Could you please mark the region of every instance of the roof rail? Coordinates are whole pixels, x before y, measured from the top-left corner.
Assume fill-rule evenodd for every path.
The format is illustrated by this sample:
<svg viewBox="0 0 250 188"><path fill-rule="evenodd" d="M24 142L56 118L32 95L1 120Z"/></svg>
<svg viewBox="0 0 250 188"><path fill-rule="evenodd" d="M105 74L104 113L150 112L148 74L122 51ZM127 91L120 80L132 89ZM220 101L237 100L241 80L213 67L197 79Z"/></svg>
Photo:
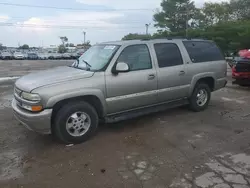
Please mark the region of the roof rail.
<svg viewBox="0 0 250 188"><path fill-rule="evenodd" d="M166 37L164 38L152 38L154 39L146 38L140 40L142 41L155 40L159 40L161 39L164 40L162 39L173 40L177 39L182 40L207 40L202 38L198 38L184 37Z"/></svg>
<svg viewBox="0 0 250 188"><path fill-rule="evenodd" d="M185 37L181 37L175 36L177 37L173 36L175 37L171 37L159 38L154 38L157 39L165 39L172 40L176 39L185 40L206 40L202 38L197 38Z"/></svg>

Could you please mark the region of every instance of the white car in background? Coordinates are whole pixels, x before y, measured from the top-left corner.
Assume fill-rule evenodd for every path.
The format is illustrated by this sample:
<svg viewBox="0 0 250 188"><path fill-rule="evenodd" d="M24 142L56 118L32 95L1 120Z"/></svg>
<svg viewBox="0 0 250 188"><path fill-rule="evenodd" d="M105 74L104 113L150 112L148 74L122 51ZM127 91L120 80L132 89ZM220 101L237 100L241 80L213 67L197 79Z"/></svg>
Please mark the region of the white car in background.
<svg viewBox="0 0 250 188"><path fill-rule="evenodd" d="M37 54L39 59L42 60L47 60L49 57L49 55L45 53L39 53Z"/></svg>
<svg viewBox="0 0 250 188"><path fill-rule="evenodd" d="M71 59L71 54L69 53L66 53L62 54L62 59Z"/></svg>
<svg viewBox="0 0 250 188"><path fill-rule="evenodd" d="M25 59L24 53L23 55L21 52L16 52L12 55L15 57L13 58L17 60L21 60Z"/></svg>
<svg viewBox="0 0 250 188"><path fill-rule="evenodd" d="M2 60L12 60L13 58L13 54L7 51L3 51L2 53L1 51L1 56L0 56Z"/></svg>

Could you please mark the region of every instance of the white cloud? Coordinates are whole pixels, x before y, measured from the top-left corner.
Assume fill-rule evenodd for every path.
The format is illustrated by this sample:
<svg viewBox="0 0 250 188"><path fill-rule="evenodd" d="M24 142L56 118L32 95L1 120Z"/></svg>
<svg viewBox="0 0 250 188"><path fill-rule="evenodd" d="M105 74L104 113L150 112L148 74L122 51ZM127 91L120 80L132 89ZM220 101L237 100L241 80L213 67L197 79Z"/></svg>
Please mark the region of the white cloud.
<svg viewBox="0 0 250 188"><path fill-rule="evenodd" d="M31 18L27 20L22 22L18 22L17 21L16 26L18 29L22 29L24 31L45 31L48 29L44 27L41 27L46 24L46 21L43 19L35 17L31 17Z"/></svg>
<svg viewBox="0 0 250 188"><path fill-rule="evenodd" d="M124 19L125 14L116 12L89 12L66 12L59 13L55 16L37 17L32 17L26 20L21 22L17 22L11 27L2 27L1 34L3 39L1 42L7 45L15 45L18 43L22 44L26 43L32 46L34 45L37 46L55 44L60 44L59 36L66 36L69 38L69 42L77 43L81 43L83 40L83 36L82 32L84 29L87 33L87 39L94 43L103 39L107 40L107 33L114 32L118 31L122 26L118 23L112 22L113 19ZM109 35L110 39L113 37ZM106 35L105 37L102 35Z"/></svg>
<svg viewBox="0 0 250 188"><path fill-rule="evenodd" d="M5 15L0 15L0 23L8 22L7 21L11 18L9 16Z"/></svg>
<svg viewBox="0 0 250 188"><path fill-rule="evenodd" d="M83 40L83 36L82 32L84 29L87 33L87 40L91 40L91 43L114 40L120 40L125 35L129 33L145 33L145 23L152 23L149 29L150 33L157 31L153 26L152 17L155 9L159 8L162 0L87 0L72 0L80 3L89 5L96 6L94 11L90 10L81 12L65 12L65 11L53 13L57 15L50 16L45 14L47 16L31 17L21 22L16 22L14 27L2 27L0 32L1 38L1 42L7 45L11 45L16 46L18 42L22 43L27 43L32 46L37 46L55 44L59 44L60 42L59 36L66 36L69 38L69 42L76 43L81 43ZM111 9L148 9L150 10L126 11L99 11L104 8ZM9 22L13 23L15 19L13 19L6 15L0 15L0 23ZM195 0L196 6L202 6L206 2L210 1L215 2L222 1L220 0Z"/></svg>
<svg viewBox="0 0 250 188"><path fill-rule="evenodd" d="M41 18L35 17L29 18L28 20L21 22L17 22L16 26L23 28L26 28L26 30L35 30L39 31L52 30L56 28L71 29L80 29L97 28L99 29L104 28L104 29L117 27L118 25L110 22L110 19L119 18L123 17L124 15L120 13L97 12L84 12L80 13L74 12L70 12L72 13L63 13L56 16L50 17L45 17Z"/></svg>

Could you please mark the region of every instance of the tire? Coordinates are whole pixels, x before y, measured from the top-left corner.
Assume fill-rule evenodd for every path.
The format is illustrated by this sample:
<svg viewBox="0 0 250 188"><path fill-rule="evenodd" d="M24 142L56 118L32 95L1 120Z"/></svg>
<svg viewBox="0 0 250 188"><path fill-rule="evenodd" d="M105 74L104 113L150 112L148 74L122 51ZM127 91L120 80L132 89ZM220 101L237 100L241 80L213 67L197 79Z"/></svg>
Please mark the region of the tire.
<svg viewBox="0 0 250 188"><path fill-rule="evenodd" d="M211 95L211 90L209 86L205 83L197 83L192 94L192 95L189 100L189 106L191 110L195 112L199 112L205 110L207 108L210 101ZM206 100L204 100L198 101L198 97L200 91L201 92L200 97L202 94L202 90L206 96Z"/></svg>
<svg viewBox="0 0 250 188"><path fill-rule="evenodd" d="M52 133L54 134L57 139L65 144L77 144L82 143L89 139L92 135L93 136L96 131L98 127L99 120L98 115L94 107L87 103L82 101L83 102L72 102L65 105L58 111L55 117L54 122ZM80 129L81 126L87 126L88 123L89 127L89 128L84 129L84 128L78 131L75 130L76 127ZM81 114L79 113L85 113L83 114L86 118L86 120L79 120ZM70 124L73 124L71 129L67 128L67 121L69 125ZM71 135L73 134L77 134L80 132L82 133L85 132L83 135ZM78 119L78 123L80 123L80 124L75 123L76 119ZM87 125L82 125L81 123L86 124ZM74 118L71 117L74 116ZM73 126L75 127L74 129Z"/></svg>

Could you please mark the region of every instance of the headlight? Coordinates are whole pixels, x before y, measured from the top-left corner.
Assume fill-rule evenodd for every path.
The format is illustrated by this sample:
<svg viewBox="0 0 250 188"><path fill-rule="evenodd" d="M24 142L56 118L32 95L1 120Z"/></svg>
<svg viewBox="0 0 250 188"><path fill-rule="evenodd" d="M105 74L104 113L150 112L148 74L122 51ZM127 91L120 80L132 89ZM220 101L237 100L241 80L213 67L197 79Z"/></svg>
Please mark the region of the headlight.
<svg viewBox="0 0 250 188"><path fill-rule="evenodd" d="M25 92L22 92L21 97L24 99L31 101L40 101L41 99L39 95L38 94L34 94Z"/></svg>

